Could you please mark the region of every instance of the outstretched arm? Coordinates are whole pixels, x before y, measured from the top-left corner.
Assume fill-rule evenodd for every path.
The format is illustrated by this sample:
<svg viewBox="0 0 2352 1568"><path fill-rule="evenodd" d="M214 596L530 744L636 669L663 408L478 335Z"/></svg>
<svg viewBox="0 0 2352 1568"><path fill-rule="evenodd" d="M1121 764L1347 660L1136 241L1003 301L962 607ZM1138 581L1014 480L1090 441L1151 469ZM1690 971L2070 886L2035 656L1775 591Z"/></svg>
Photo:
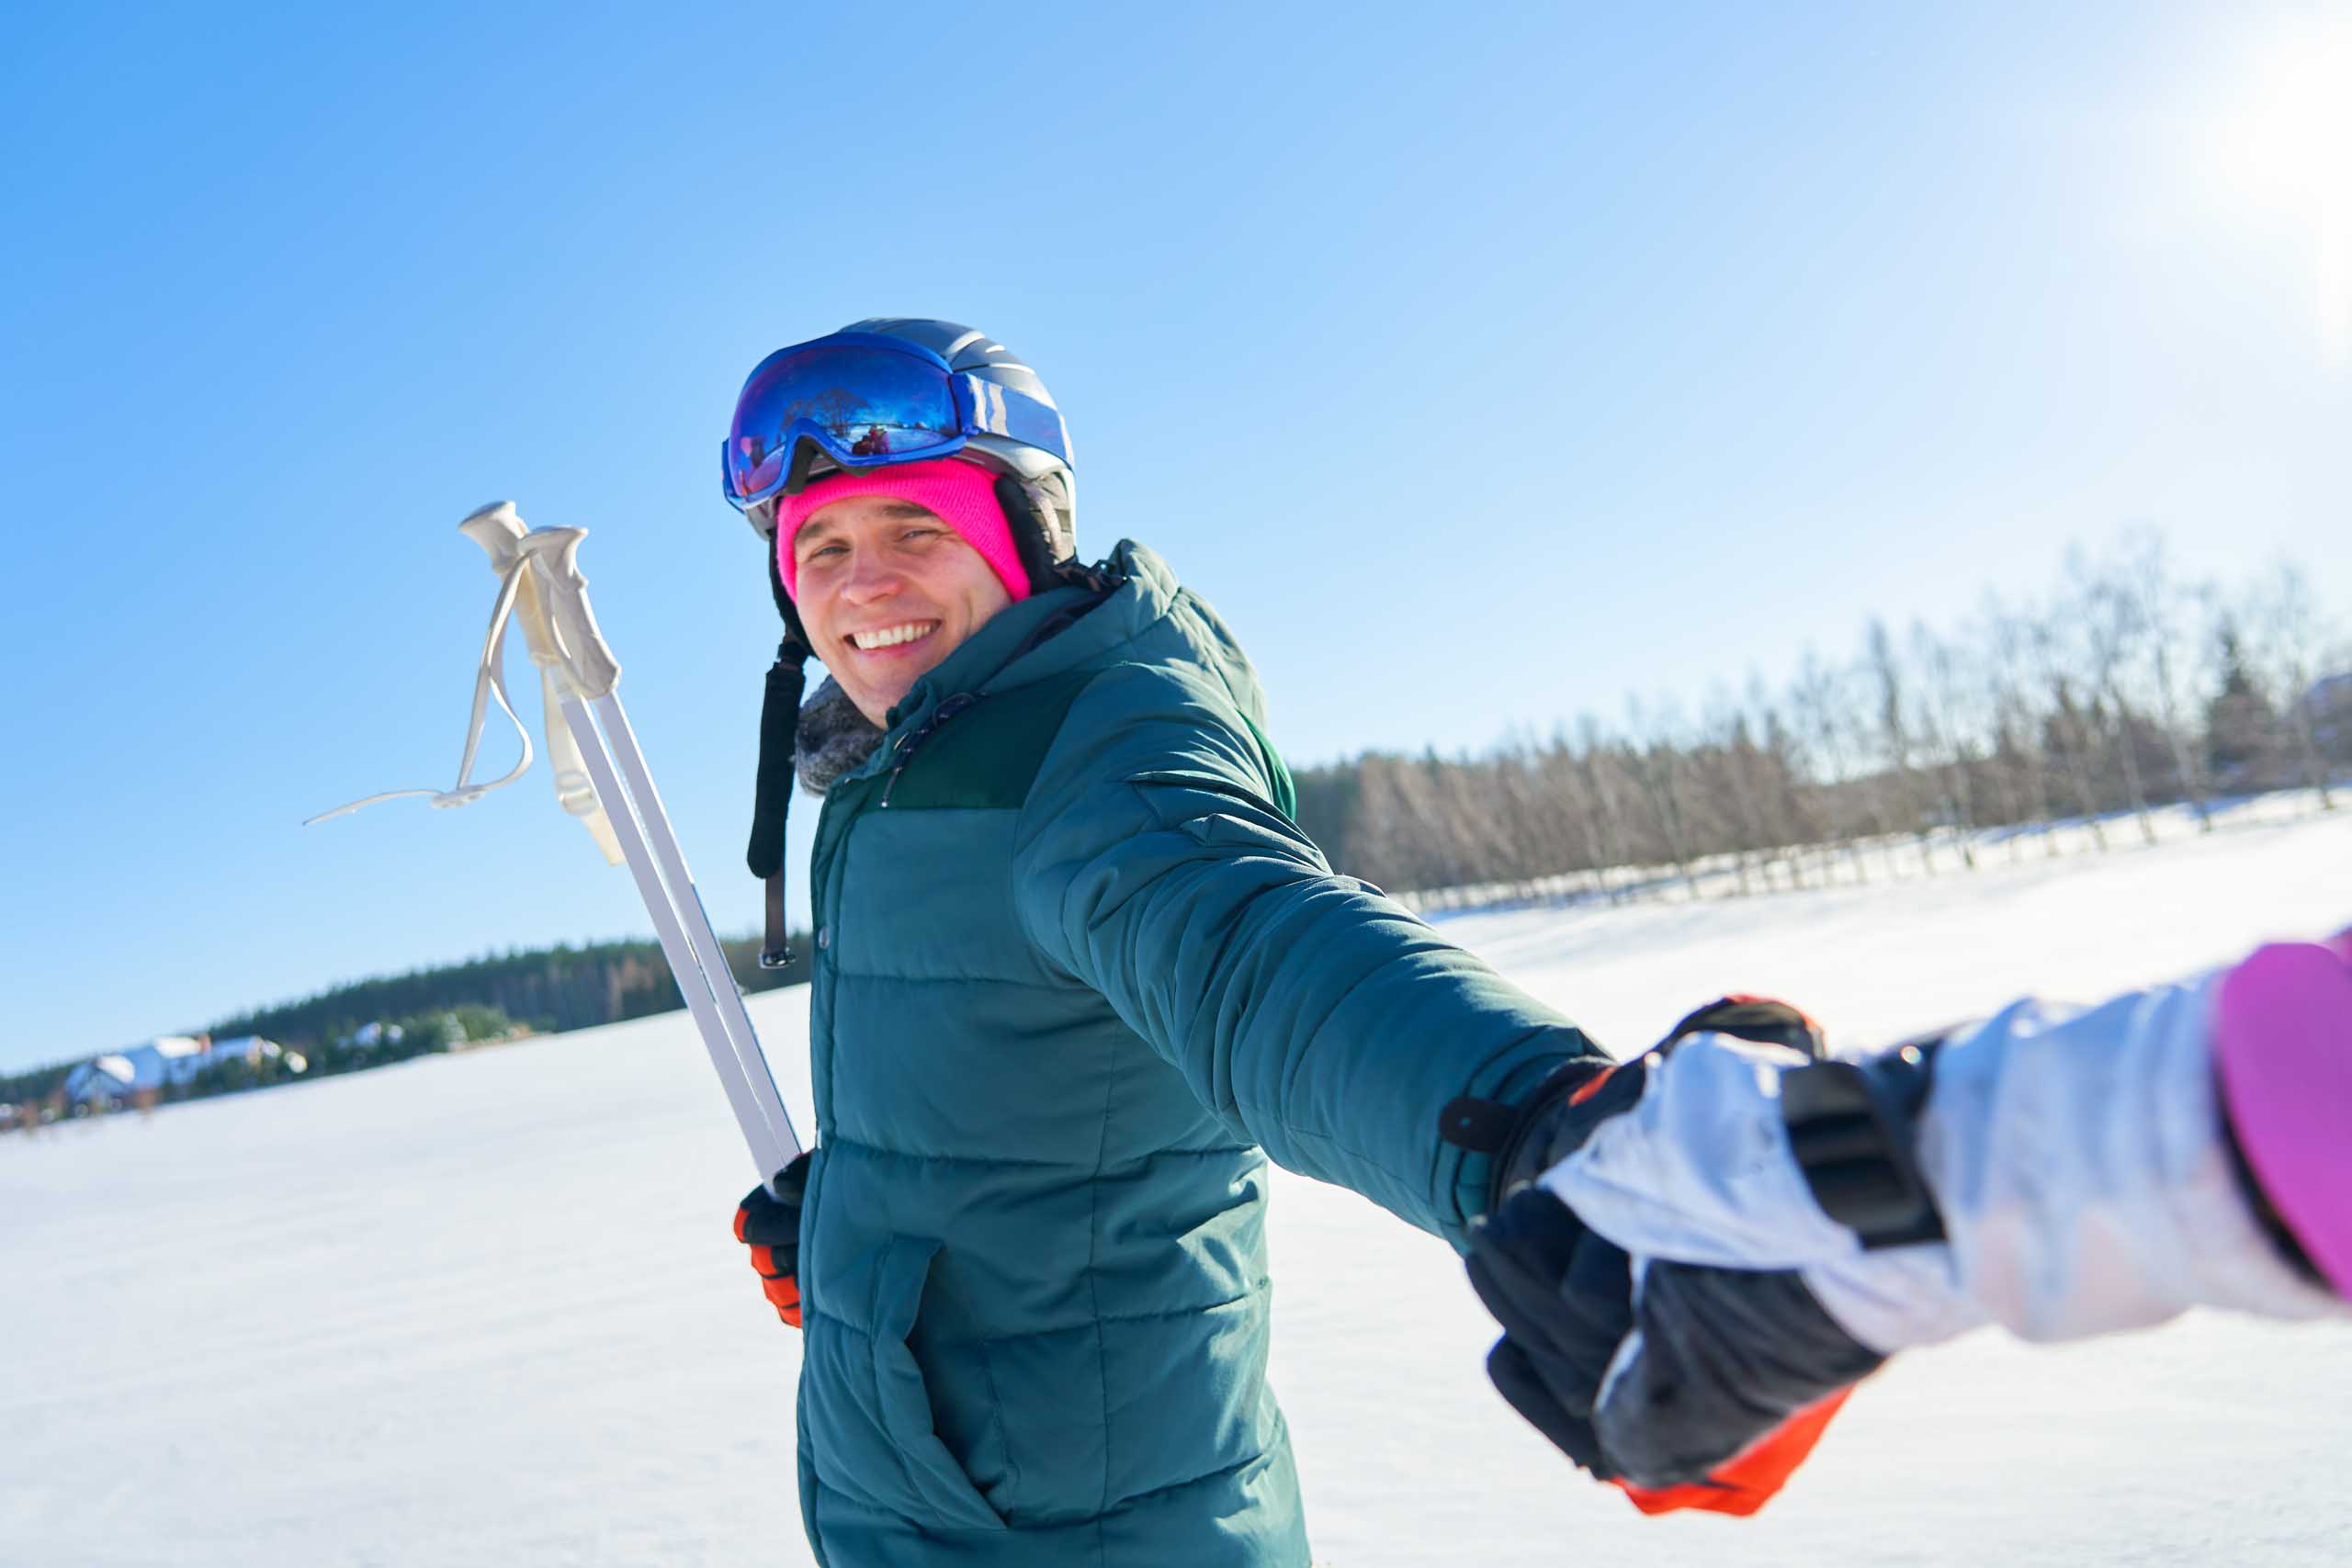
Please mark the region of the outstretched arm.
<svg viewBox="0 0 2352 1568"><path fill-rule="evenodd" d="M1276 761L1221 692L1204 678L1158 668L1123 665L1101 675L1075 704L1028 796L1017 852L1018 910L1031 940L1050 963L1102 994L1127 1024L1182 1073L1203 1102L1284 1168L1351 1188L1460 1247L1487 1201L1487 1158L1440 1140L1440 1111L1460 1095L1514 1100L1568 1062L1601 1060L1583 1033L1366 884L1337 874L1275 801L1287 792Z"/></svg>
<svg viewBox="0 0 2352 1568"><path fill-rule="evenodd" d="M1924 1046L1826 1066L1781 1047L1702 1032L1629 1069L1566 1138L1570 1149L1479 1231L1472 1277L1508 1330L1491 1365L1507 1396L1584 1466L1634 1488L1691 1487L1679 1500L1723 1507L1722 1469L1897 1352L1994 1322L2024 1337L2052 1341L2145 1327L2199 1304L2287 1319L2352 1316L2352 942L2267 947L2229 972L2070 1011L2027 1001ZM1786 1475L1792 1458L1738 1500L1751 1509Z"/></svg>

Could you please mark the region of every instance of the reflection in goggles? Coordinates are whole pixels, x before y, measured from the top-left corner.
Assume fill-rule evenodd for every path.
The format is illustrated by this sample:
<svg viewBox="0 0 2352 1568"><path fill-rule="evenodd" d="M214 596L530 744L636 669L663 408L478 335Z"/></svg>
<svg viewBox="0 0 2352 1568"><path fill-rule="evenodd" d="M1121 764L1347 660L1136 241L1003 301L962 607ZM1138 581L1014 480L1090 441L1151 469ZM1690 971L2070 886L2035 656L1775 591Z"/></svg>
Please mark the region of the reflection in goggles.
<svg viewBox="0 0 2352 1568"><path fill-rule="evenodd" d="M830 345L786 355L754 377L739 403L728 468L735 496L745 497L775 485L795 443L810 436L837 459L903 456L950 444L961 434L945 372L899 353Z"/></svg>
<svg viewBox="0 0 2352 1568"><path fill-rule="evenodd" d="M1051 402L967 373L955 373L937 356L903 344L846 335L783 350L756 368L740 398L729 434L722 448L723 479L729 501L742 509L776 492L801 441L811 442L837 463L861 466L956 452L970 435L989 434L1022 443L1069 461L1068 433Z"/></svg>

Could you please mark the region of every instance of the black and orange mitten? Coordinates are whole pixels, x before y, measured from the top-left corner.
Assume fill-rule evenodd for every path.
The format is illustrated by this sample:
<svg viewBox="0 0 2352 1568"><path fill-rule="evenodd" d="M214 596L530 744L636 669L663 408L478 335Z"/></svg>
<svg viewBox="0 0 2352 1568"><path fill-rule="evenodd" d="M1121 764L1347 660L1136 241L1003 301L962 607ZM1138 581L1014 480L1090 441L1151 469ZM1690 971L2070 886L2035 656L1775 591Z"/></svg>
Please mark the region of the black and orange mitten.
<svg viewBox="0 0 2352 1568"><path fill-rule="evenodd" d="M805 1150L775 1179L773 1194L766 1186L753 1188L739 1206L734 1221L735 1238L748 1246L752 1267L762 1279L763 1292L784 1322L796 1328L802 1327L801 1298L797 1278L800 1219L809 1158Z"/></svg>

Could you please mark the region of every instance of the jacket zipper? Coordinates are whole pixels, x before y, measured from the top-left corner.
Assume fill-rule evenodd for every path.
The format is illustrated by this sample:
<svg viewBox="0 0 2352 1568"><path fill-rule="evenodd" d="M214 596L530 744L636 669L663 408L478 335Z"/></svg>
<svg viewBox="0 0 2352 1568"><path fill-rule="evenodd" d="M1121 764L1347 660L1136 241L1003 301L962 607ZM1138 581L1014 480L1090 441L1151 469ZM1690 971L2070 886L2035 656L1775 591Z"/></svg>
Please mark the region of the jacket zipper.
<svg viewBox="0 0 2352 1568"><path fill-rule="evenodd" d="M944 701L926 723L910 735L899 744L896 757L878 805L879 808L888 808L899 776L920 745L940 726L974 705L979 699L971 694L958 694Z"/></svg>

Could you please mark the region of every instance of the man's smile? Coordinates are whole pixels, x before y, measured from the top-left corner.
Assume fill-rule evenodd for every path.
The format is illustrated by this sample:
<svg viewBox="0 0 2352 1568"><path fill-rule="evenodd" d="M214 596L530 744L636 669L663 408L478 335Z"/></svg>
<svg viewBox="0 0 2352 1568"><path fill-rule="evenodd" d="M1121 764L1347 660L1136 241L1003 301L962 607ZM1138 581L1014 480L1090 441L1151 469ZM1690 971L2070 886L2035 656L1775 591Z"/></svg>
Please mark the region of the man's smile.
<svg viewBox="0 0 2352 1568"><path fill-rule="evenodd" d="M877 651L925 641L942 624L933 619L909 622L849 634L849 640L860 651Z"/></svg>

